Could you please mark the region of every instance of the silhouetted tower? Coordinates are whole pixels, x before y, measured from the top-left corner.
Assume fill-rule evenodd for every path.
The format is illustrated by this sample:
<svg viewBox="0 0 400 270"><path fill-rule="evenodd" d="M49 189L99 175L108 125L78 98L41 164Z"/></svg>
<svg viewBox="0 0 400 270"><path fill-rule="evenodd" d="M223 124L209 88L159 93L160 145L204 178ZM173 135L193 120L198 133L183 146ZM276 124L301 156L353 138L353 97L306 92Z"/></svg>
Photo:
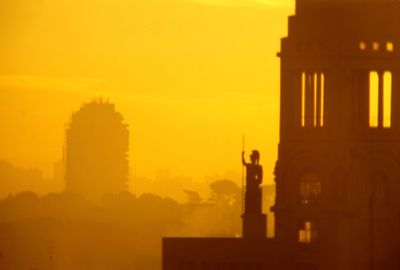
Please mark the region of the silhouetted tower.
<svg viewBox="0 0 400 270"><path fill-rule="evenodd" d="M261 186L263 178L263 171L262 167L259 163L260 155L258 151L254 150L250 156L251 163L246 163L244 156L244 151L242 154L242 162L246 169L246 183L244 203L244 212L242 215L243 223L242 234L244 238L255 239L261 239L266 237L266 215L262 213L262 190Z"/></svg>
<svg viewBox="0 0 400 270"><path fill-rule="evenodd" d="M116 193L126 190L127 186L129 165L128 164L129 133L128 126L124 123L122 115L116 111L113 104L99 100L83 105L80 110L73 114L69 125L66 132L65 159L65 173L66 191L78 193L85 195L88 199L99 200L104 193Z"/></svg>
<svg viewBox="0 0 400 270"><path fill-rule="evenodd" d="M296 15L289 18L288 38L282 39L280 56L281 60L281 105L279 157L276 166L276 204L274 208L276 219L276 238L291 248L292 257L301 269L399 269L400 232L399 228L400 194L400 3L396 0L296 0ZM312 256L299 256L299 250L315 250Z"/></svg>

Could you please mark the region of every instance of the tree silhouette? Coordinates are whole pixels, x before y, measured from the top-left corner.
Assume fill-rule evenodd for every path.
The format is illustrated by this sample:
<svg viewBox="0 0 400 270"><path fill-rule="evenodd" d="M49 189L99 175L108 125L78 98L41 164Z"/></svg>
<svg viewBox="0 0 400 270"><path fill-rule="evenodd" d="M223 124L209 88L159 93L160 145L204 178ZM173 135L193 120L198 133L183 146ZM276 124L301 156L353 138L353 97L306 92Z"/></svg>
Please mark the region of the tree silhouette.
<svg viewBox="0 0 400 270"><path fill-rule="evenodd" d="M197 204L202 202L202 199L198 192L189 190L184 190L185 194L186 194L187 198L189 204Z"/></svg>
<svg viewBox="0 0 400 270"><path fill-rule="evenodd" d="M237 199L240 193L240 189L236 183L230 180L224 180L218 180L210 184L211 194L211 196L210 201L218 203L221 203L231 205L237 202Z"/></svg>

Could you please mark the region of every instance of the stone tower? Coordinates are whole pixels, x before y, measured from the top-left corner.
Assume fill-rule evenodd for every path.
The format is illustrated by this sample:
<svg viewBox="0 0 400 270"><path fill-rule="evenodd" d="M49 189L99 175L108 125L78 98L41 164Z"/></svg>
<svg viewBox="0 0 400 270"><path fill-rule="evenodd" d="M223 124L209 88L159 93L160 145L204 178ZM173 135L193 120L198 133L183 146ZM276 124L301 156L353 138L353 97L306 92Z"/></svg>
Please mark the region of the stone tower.
<svg viewBox="0 0 400 270"><path fill-rule="evenodd" d="M289 18L288 37L282 39L280 56L281 62L281 88L280 139L278 159L276 166L276 203L273 209L276 217L276 237L286 248L298 269L400 269L400 218L400 18L400 3L396 0L297 0L295 15ZM298 251L310 250L306 255Z"/></svg>
<svg viewBox="0 0 400 270"><path fill-rule="evenodd" d="M99 100L83 105L80 110L73 114L66 132L65 157L64 155L66 191L81 194L93 201L99 201L104 194L109 193L118 193L127 189L129 166L128 162L129 134L128 126L124 123L122 115L116 111L113 104Z"/></svg>

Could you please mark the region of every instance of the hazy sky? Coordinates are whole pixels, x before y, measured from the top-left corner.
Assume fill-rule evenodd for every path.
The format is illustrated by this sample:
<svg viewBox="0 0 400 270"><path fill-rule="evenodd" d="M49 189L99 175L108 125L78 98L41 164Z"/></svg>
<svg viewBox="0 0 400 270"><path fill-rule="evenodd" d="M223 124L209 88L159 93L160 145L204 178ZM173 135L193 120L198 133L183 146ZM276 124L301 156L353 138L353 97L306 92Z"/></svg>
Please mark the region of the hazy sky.
<svg viewBox="0 0 400 270"><path fill-rule="evenodd" d="M0 2L0 158L22 167L37 167L43 169L47 175L51 175L54 162L61 159L65 127L72 112L79 109L81 103L100 97L108 98L123 115L131 130L131 167L134 175L152 177L159 170L168 169L174 175L183 175L202 180L205 176L241 170L240 158L242 135L246 134L246 150L256 148L261 151L261 161L265 167L266 181L271 183L278 142L279 60L275 55L279 50L280 38L286 35L287 17L294 12L292 1L279 0L43 0L8 0Z"/></svg>
<svg viewBox="0 0 400 270"><path fill-rule="evenodd" d="M191 0L195 2L211 5L234 6L252 6L260 4L265 5L276 7L284 7L289 8L293 6L294 4L294 0Z"/></svg>

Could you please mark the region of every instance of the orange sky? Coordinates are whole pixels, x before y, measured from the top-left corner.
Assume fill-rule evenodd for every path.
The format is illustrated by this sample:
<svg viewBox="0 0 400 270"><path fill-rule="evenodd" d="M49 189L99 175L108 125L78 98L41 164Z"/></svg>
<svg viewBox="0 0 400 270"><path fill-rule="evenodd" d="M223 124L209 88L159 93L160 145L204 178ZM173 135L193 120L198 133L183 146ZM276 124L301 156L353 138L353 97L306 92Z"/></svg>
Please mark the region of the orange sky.
<svg viewBox="0 0 400 270"><path fill-rule="evenodd" d="M72 111L77 110L81 103L100 97L108 98L123 115L131 130L131 165L134 176L154 177L157 171L168 169L172 175L184 175L200 181L211 175L222 175L228 171L241 171L240 158L242 134L246 135L246 147L249 152L253 147L260 150L267 183L272 183L272 173L277 151L279 110L279 59L275 56L279 49L280 38L286 35L287 16L294 13L292 1L273 0L39 0L14 0L0 3L0 134L0 158L21 167L37 167L43 169L47 176L51 176L54 162L61 158L64 130Z"/></svg>

